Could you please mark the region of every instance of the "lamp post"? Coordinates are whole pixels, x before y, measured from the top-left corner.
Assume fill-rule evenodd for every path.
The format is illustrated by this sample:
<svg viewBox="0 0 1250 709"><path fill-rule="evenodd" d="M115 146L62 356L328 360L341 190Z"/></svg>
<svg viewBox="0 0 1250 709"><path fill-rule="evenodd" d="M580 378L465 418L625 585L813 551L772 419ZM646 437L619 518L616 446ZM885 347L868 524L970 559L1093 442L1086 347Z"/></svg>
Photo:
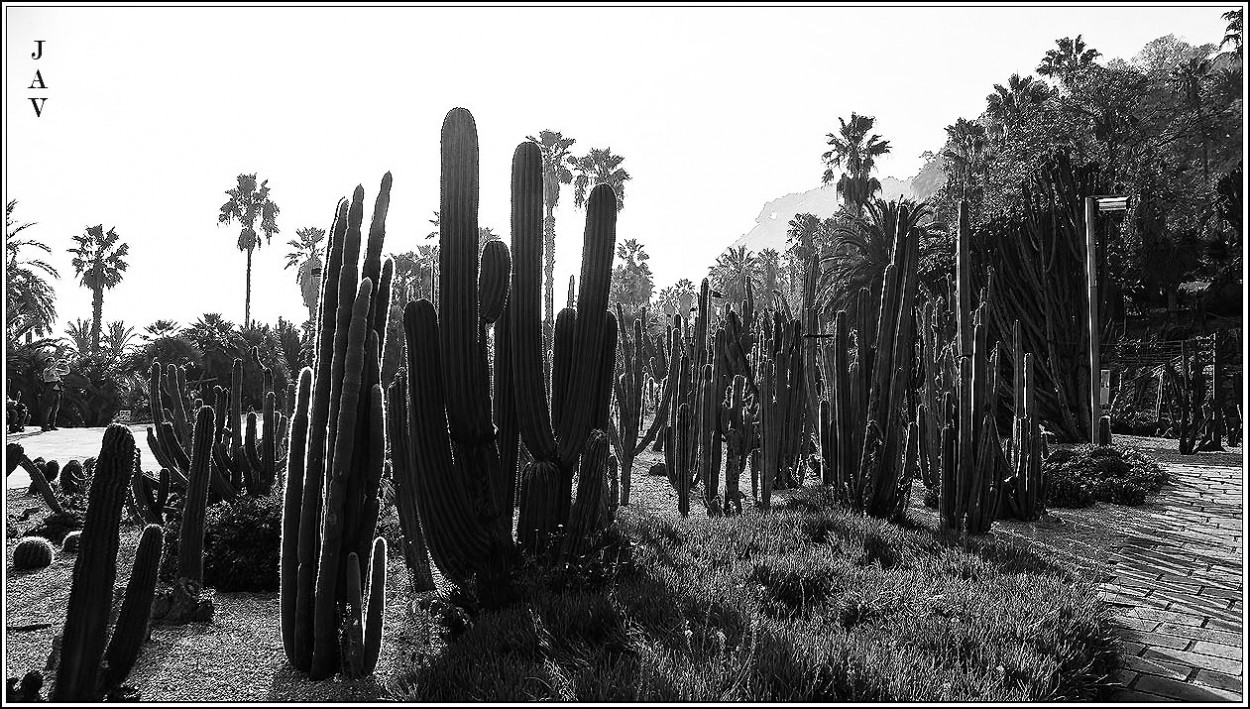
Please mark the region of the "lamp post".
<svg viewBox="0 0 1250 709"><path fill-rule="evenodd" d="M1094 444L1098 443L1098 424L1101 413L1101 382L1098 315L1095 218L1097 214L1127 211L1129 195L1093 195L1085 198L1084 209L1086 232L1086 270L1088 290L1088 319L1089 351L1090 441Z"/></svg>

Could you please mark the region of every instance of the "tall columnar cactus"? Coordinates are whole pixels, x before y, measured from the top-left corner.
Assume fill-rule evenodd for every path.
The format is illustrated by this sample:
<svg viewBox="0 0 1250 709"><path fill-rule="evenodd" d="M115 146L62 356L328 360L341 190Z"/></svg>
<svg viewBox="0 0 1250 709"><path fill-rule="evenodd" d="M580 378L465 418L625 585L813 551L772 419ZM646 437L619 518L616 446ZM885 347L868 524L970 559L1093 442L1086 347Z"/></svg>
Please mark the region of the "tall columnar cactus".
<svg viewBox="0 0 1250 709"><path fill-rule="evenodd" d="M632 338L624 334L619 338L622 354L618 363L619 374L613 380L615 396L614 416L609 422L609 433L613 446L616 450L620 473L620 504L629 505L630 479L634 459L646 446L649 441L644 437L640 440L645 372L644 361L645 333L643 322L635 318ZM617 306L617 325L624 324L624 315L619 302Z"/></svg>
<svg viewBox="0 0 1250 709"><path fill-rule="evenodd" d="M542 248L542 184L541 157L536 145L524 142L514 152L512 179L512 223L515 254L511 305L512 363L521 438L534 461L523 470L519 500L518 535L524 548L541 553L560 527L569 523L573 473L578 457L584 454L592 430L608 428L608 410L615 370L617 320L607 307L616 234L616 197L609 185L596 185L589 198L576 309L566 308L557 317L554 333L549 406L543 354L540 303ZM605 475L606 454L592 471L583 468L582 474Z"/></svg>
<svg viewBox="0 0 1250 709"><path fill-rule="evenodd" d="M785 325L778 313L767 337L763 338L759 349L759 369L761 452L759 505L765 509L770 509L772 492L779 478L799 464L802 428L801 419L804 405L803 364L800 343L802 334L801 323L795 320Z"/></svg>
<svg viewBox="0 0 1250 709"><path fill-rule="evenodd" d="M188 471L189 478L185 493L179 537L179 576L198 582L203 582L203 544L211 462L212 455L210 449L213 443L214 412L211 406L202 406L197 413L191 451L191 464Z"/></svg>
<svg viewBox="0 0 1250 709"><path fill-rule="evenodd" d="M954 423L944 430L942 484L939 508L942 525L953 530L962 529L972 535L987 533L996 517L1001 500L1006 464L999 442L996 420L999 363L998 346L990 353L986 321L993 292L993 277L989 279L979 307L972 311L971 266L967 258L971 233L966 202L961 202L957 238L957 349L959 364Z"/></svg>
<svg viewBox="0 0 1250 709"><path fill-rule="evenodd" d="M868 394L863 445L859 458L859 478L856 483L858 495L852 503L872 516L894 518L902 516L908 500L902 492L911 484L908 475L911 470L906 453L909 417L906 401L914 343L913 305L917 288L917 273L919 230L907 228L905 211L901 208L891 261L886 267L881 295L875 347L876 352Z"/></svg>
<svg viewBox="0 0 1250 709"><path fill-rule="evenodd" d="M1036 520L1045 510L1045 481L1042 471L1042 463L1045 457L1044 446L1037 414L1037 397L1034 391L1035 384L1032 354L1012 358L1023 365L1016 370L1014 381L1014 411L1012 436L1008 453L1008 468L1010 476L1005 482L1003 491L1004 511L1012 517L1027 521ZM1020 348L1020 341L1017 337L1013 346Z"/></svg>
<svg viewBox="0 0 1250 709"><path fill-rule="evenodd" d="M162 525L165 520L166 509L171 488L171 474L168 468L161 468L156 480L149 476L142 471L141 466L137 466L133 476L130 496L136 511L143 523Z"/></svg>
<svg viewBox="0 0 1250 709"><path fill-rule="evenodd" d="M346 611L348 564L365 564L376 528L379 486L385 458L384 405L380 384L380 352L385 340L385 314L389 310L390 286L380 259L391 185L390 173L384 176L375 205L363 265L360 258L365 191L358 185L350 202L340 201L330 233L317 322L315 371L300 376L312 385L307 397L307 425L302 414L291 430L291 457L285 493L280 587L283 591L282 612L284 647L292 664L314 679L330 678L341 668L340 625ZM348 657L357 657L360 651L349 642Z"/></svg>
<svg viewBox="0 0 1250 709"><path fill-rule="evenodd" d="M53 702L79 702L100 701L125 678L136 659L147 630L163 537L160 527L150 526L144 531L111 641L108 637L108 625L116 573L120 517L135 458L135 444L129 429L116 423L106 429L93 480L62 634L55 686L50 695Z"/></svg>
<svg viewBox="0 0 1250 709"><path fill-rule="evenodd" d="M444 120L442 135L439 289L438 311L428 299L408 303L403 320L407 339L408 434L414 464L395 463L396 493L401 508L415 504L431 557L448 580L460 585L475 582L484 604L494 605L511 595L510 571L516 554L511 534L512 510L506 499L513 475L504 468L495 434L486 327L502 314L508 294L507 271L497 265L482 269L483 281L479 280L478 213L478 146L473 117L463 109L453 109ZM494 352L497 364L510 353L497 347Z"/></svg>

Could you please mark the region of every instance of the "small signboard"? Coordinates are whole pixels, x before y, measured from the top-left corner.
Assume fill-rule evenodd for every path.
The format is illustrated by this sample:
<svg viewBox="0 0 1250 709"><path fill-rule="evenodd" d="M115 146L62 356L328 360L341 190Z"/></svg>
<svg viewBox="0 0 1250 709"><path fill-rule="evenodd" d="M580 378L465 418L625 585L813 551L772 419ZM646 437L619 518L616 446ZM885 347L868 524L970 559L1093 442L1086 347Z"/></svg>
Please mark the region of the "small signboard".
<svg viewBox="0 0 1250 709"><path fill-rule="evenodd" d="M114 422L119 423L128 424L131 420L131 410L119 410L115 416Z"/></svg>
<svg viewBox="0 0 1250 709"><path fill-rule="evenodd" d="M1110 405L1111 370L1103 369L1101 370L1100 391L1100 405L1104 408Z"/></svg>

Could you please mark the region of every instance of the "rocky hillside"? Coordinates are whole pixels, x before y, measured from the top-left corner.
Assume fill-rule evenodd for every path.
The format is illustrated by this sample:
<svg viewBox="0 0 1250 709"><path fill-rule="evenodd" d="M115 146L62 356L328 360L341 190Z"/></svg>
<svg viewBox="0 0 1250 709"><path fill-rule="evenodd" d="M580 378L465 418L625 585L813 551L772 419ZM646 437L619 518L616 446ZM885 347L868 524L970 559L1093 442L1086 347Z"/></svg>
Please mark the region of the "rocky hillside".
<svg viewBox="0 0 1250 709"><path fill-rule="evenodd" d="M786 249L788 223L796 214L810 213L822 218L832 216L840 205L835 186L829 185L798 193L791 193L769 201L764 205L756 219L754 227L726 248L744 246L754 253L770 247L783 254ZM881 178L882 189L878 196L889 201L902 197L913 199L925 199L932 196L944 181L939 157L929 160L916 176L902 180L892 177Z"/></svg>

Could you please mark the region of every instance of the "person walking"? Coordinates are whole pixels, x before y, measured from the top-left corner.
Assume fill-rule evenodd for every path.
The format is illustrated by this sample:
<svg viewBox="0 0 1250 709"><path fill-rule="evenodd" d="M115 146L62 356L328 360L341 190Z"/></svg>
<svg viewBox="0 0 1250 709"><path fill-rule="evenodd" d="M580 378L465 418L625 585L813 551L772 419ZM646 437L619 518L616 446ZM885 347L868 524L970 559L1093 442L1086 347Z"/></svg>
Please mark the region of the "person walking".
<svg viewBox="0 0 1250 709"><path fill-rule="evenodd" d="M68 364L53 355L48 355L41 377L44 385L44 416L42 424L42 431L57 430L56 421L59 411L62 395L62 385L61 378L69 372Z"/></svg>

